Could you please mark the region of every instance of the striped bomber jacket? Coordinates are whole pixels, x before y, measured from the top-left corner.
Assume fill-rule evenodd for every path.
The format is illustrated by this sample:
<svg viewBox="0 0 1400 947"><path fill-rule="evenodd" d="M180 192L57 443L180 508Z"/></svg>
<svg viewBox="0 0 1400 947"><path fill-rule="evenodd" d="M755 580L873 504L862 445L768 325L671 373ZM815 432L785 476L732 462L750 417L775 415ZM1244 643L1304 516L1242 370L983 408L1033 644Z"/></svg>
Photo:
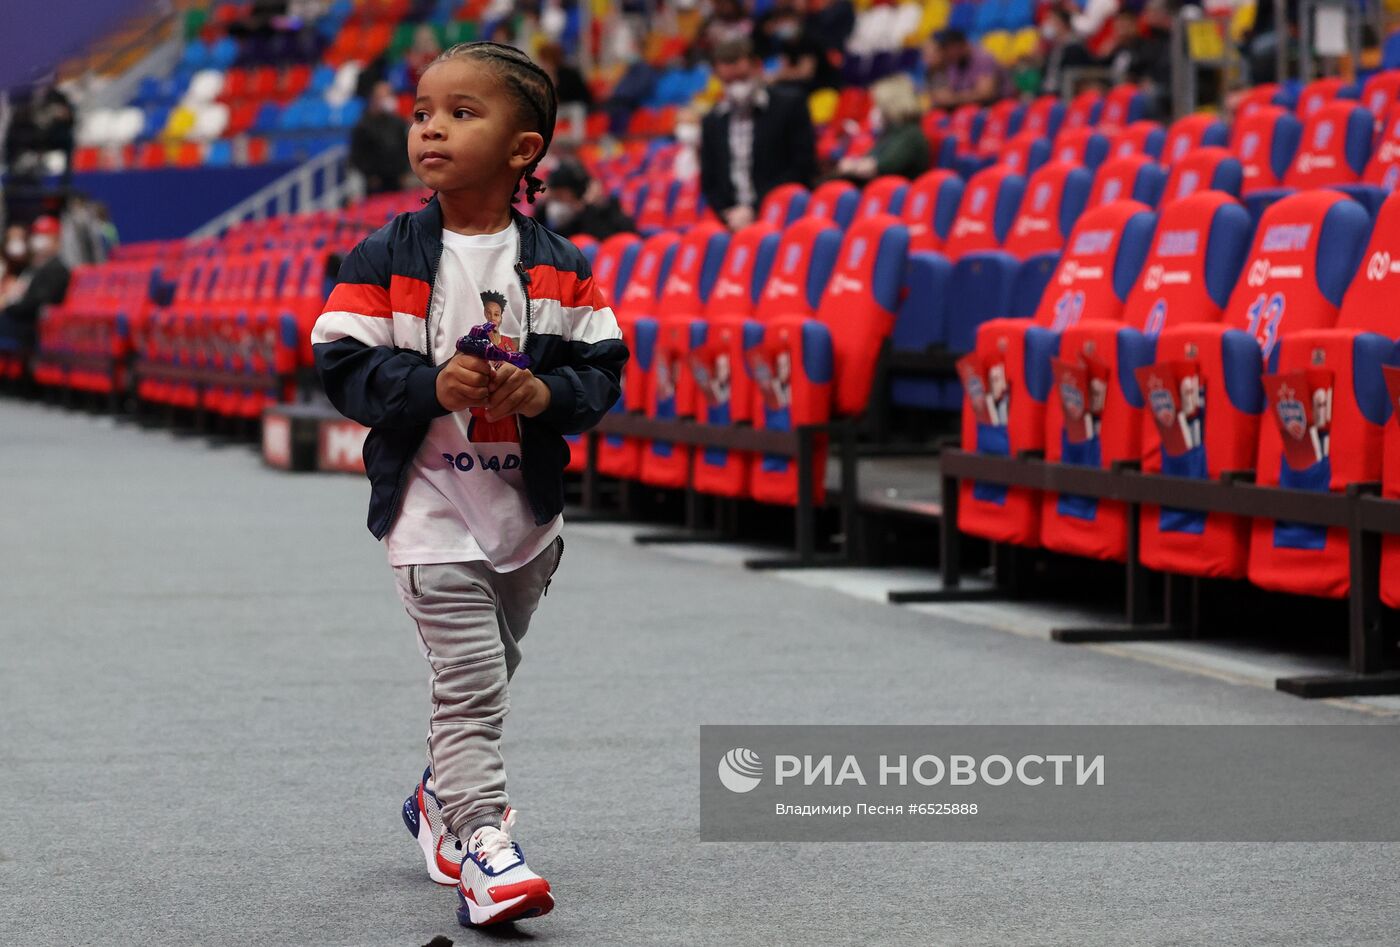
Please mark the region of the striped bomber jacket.
<svg viewBox="0 0 1400 947"><path fill-rule="evenodd" d="M315 364L328 397L343 415L370 428L363 452L371 490L368 527L378 540L388 533L398 509L406 475L432 420L450 413L436 399L436 377L442 366L434 365L429 322L433 286L442 250L442 210L435 197L419 212L401 214L357 245L344 259L335 285L312 331ZM536 418L521 417L521 465L524 484L537 524L549 522L563 507L563 472L570 455L563 435L580 433L596 424L617 400L628 352L611 308L595 285L588 262L574 245L531 219L512 212L520 234L517 270L525 297L522 349L532 357L531 371L550 388L550 406Z"/></svg>

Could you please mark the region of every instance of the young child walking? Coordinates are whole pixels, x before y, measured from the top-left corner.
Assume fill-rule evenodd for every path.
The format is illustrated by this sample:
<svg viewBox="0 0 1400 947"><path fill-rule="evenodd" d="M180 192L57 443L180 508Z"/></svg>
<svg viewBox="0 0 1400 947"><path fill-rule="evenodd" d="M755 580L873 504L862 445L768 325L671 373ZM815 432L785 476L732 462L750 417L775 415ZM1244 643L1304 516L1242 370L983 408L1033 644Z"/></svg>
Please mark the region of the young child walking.
<svg viewBox="0 0 1400 947"><path fill-rule="evenodd" d="M543 915L554 907L549 884L527 866L513 829L500 744L510 679L520 660L520 642L562 556L563 471L569 454L563 436L593 427L617 400L627 351L612 311L595 286L588 263L572 244L512 209L522 183L529 201L543 188L534 172L548 149L557 111L552 80L522 52L492 43L471 43L447 49L420 76L408 148L413 171L436 194L421 211L401 215L360 243L347 257L312 335L317 368L329 398L343 414L371 428L363 451L371 487L368 526L377 539L384 539L395 582L432 671L428 766L402 812L435 882L458 886L460 923L478 925ZM469 355L456 345L475 328L482 343Z"/></svg>

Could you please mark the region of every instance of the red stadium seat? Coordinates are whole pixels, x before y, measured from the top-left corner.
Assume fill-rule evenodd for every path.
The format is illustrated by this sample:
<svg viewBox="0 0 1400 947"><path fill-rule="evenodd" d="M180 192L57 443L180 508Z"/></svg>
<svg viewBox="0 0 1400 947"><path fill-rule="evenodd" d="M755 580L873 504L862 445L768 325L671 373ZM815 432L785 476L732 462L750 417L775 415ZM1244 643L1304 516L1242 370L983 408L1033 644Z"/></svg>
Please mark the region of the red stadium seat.
<svg viewBox="0 0 1400 947"><path fill-rule="evenodd" d="M1341 491L1350 483L1380 481L1384 430L1392 408L1382 367L1393 363L1400 329L1400 313L1394 304L1396 286L1400 279L1400 253L1400 197L1391 197L1382 205L1360 267L1344 297L1335 328L1293 332L1279 342L1277 374L1266 382L1266 416L1260 430L1257 483L1301 489ZM1266 589L1318 596L1343 597L1350 587L1348 530L1257 519L1253 523L1248 566L1249 580ZM1319 417L1313 399L1321 398L1324 417Z"/></svg>
<svg viewBox="0 0 1400 947"><path fill-rule="evenodd" d="M1252 114L1259 109L1273 107L1279 104L1276 100L1280 98L1282 87L1276 83L1265 83L1253 86L1241 97L1237 100L1235 108L1235 122Z"/></svg>
<svg viewBox="0 0 1400 947"><path fill-rule="evenodd" d="M1229 128L1213 114L1197 113L1177 120L1168 129L1162 151L1158 157L1164 164L1173 165L1187 157L1194 150L1207 147L1226 147L1229 142Z"/></svg>
<svg viewBox="0 0 1400 947"><path fill-rule="evenodd" d="M651 369L650 356L655 344L655 322L645 318L655 314L660 291L672 262L680 236L672 232L664 231L646 239L638 251L626 283L615 305L615 313L625 341L632 353L624 370L622 402L627 410L644 410L647 399L647 372ZM641 446L637 439L608 436L599 444L598 469L601 474L635 480L640 472Z"/></svg>
<svg viewBox="0 0 1400 947"><path fill-rule="evenodd" d="M1300 119L1307 121L1323 107L1338 98L1340 93L1350 84L1348 80L1338 77L1327 77L1310 81L1301 91L1294 111Z"/></svg>
<svg viewBox="0 0 1400 947"><path fill-rule="evenodd" d="M1122 308L1121 321L1088 318L1065 330L1060 342L1059 363L1066 368L1049 400L1046 413L1046 457L1057 456L1063 462L1107 468L1142 456L1144 394L1138 382L1138 369L1152 364L1155 338L1170 320L1217 321L1236 279L1253 227L1248 215L1232 198L1217 192L1204 192L1163 208L1148 255ZM1127 509L1123 503L1082 497L1046 494L1041 505L1041 539L1046 548L1101 559L1124 560L1127 550ZM1065 421L1071 406L1076 413L1072 424ZM1151 440L1156 451L1155 424Z"/></svg>
<svg viewBox="0 0 1400 947"><path fill-rule="evenodd" d="M689 367L692 346L703 341L703 333L694 321L701 315L721 268L730 239L728 230L720 224L700 224L688 231L677 245L672 262L658 298L655 317L648 320L655 325L655 343L650 353L637 351L638 360L648 364L646 391L646 410L648 417L662 420L693 417L696 408ZM690 447L652 439L644 449L640 475L643 482L662 487L685 487L689 476Z"/></svg>
<svg viewBox="0 0 1400 947"><path fill-rule="evenodd" d="M1174 163L1164 189L1163 202L1179 200L1203 190L1217 190L1238 198L1241 190L1243 171L1240 162L1227 149L1219 147L1202 147L1194 150Z"/></svg>
<svg viewBox="0 0 1400 947"><path fill-rule="evenodd" d="M1374 121L1368 111L1350 100L1338 100L1320 104L1305 121L1299 144L1283 180L1283 186L1300 190L1358 182L1369 160Z"/></svg>
<svg viewBox="0 0 1400 947"><path fill-rule="evenodd" d="M1051 140L1036 132L1030 131L1022 131L1009 140L1001 150L998 164L1012 173L1024 175L1031 174L1051 158Z"/></svg>
<svg viewBox="0 0 1400 947"><path fill-rule="evenodd" d="M1236 120L1232 129L1230 151L1241 163L1243 175L1242 193L1247 195L1259 190L1277 188L1283 186L1283 177L1291 163L1301 135L1301 123L1291 114L1281 108L1271 106L1254 109L1248 114Z"/></svg>
<svg viewBox="0 0 1400 947"><path fill-rule="evenodd" d="M909 180L899 175L888 175L874 178L862 188L855 216L857 220L881 214L900 215L905 197L909 187Z"/></svg>
<svg viewBox="0 0 1400 947"><path fill-rule="evenodd" d="M1059 130L1060 135L1067 130L1090 128L1097 125L1104 101L1104 96L1096 89L1086 89L1074 97L1069 103L1065 111L1064 118Z"/></svg>
<svg viewBox="0 0 1400 947"><path fill-rule="evenodd" d="M1112 134L1120 131L1141 119L1146 110L1146 98L1136 86L1129 84L1115 86L1104 98L1095 122L1097 129L1106 134Z"/></svg>
<svg viewBox="0 0 1400 947"><path fill-rule="evenodd" d="M1387 115L1393 105L1400 101L1400 68L1376 72L1365 82L1358 102L1373 114L1378 123Z"/></svg>
<svg viewBox="0 0 1400 947"><path fill-rule="evenodd" d="M1123 157L1140 154L1160 161L1166 134L1161 125L1155 121L1139 120L1113 133L1110 139L1109 157Z"/></svg>
<svg viewBox="0 0 1400 947"><path fill-rule="evenodd" d="M1025 179L1002 166L997 165L980 171L968 181L945 245L945 254L955 260L966 253L1000 248L1007 235L1018 209L1025 186Z"/></svg>
<svg viewBox="0 0 1400 947"><path fill-rule="evenodd" d="M982 129L977 143L976 152L980 155L991 157L998 157L1002 149L1018 129L1027 108L1014 98L1007 98L985 109Z"/></svg>
<svg viewBox="0 0 1400 947"><path fill-rule="evenodd" d="M1087 206L1094 207L1121 199L1131 199L1152 207L1156 206L1161 196L1166 177L1161 167L1149 157L1139 154L1111 159L1100 165L1094 176L1093 186Z"/></svg>
<svg viewBox="0 0 1400 947"><path fill-rule="evenodd" d="M1054 138L1064 120L1066 108L1057 95L1044 95L1034 100L1027 106L1020 128L1019 134L1029 134L1042 138Z"/></svg>
<svg viewBox="0 0 1400 947"><path fill-rule="evenodd" d="M1361 206L1337 192L1323 190L1290 195L1266 208L1220 324L1172 324L1158 338L1156 365L1185 378L1202 394L1203 406L1195 422L1198 431L1190 448L1161 456L1162 470L1168 474L1216 479L1225 471L1252 470L1256 459L1264 397L1260 373L1274 362L1279 340L1300 331L1330 328L1369 232L1369 219ZM1140 560L1150 568L1191 575L1241 578L1245 573L1250 525L1247 519L1219 514L1163 509L1156 515L1143 514Z"/></svg>
<svg viewBox="0 0 1400 947"><path fill-rule="evenodd" d="M1400 103L1390 107L1384 115L1381 130L1376 139L1376 145L1362 178L1364 183L1376 186L1388 193L1394 191L1397 183L1400 183Z"/></svg>
<svg viewBox="0 0 1400 947"><path fill-rule="evenodd" d="M1068 161L1094 168L1098 166L1107 156L1109 149L1109 142L1106 136L1089 126L1071 126L1067 123L1055 138L1051 152L1051 161Z"/></svg>
<svg viewBox="0 0 1400 947"><path fill-rule="evenodd" d="M805 215L811 217L819 217L832 220L843 228L849 225L855 213L858 204L860 193L854 184L845 180L833 179L819 186L811 195L806 207Z"/></svg>
<svg viewBox="0 0 1400 947"><path fill-rule="evenodd" d="M945 169L936 169L925 173L911 183L905 195L900 215L908 228L910 236L910 253L941 250L953 223L964 189L963 181L955 172Z"/></svg>
<svg viewBox="0 0 1400 947"><path fill-rule="evenodd" d="M1060 334L1084 318L1118 320L1126 295L1147 251L1156 217L1146 206L1127 200L1083 212L1032 320L996 318L980 326L972 359L980 382L963 401L962 439L965 450L1014 457L1024 451L1045 449L1046 403L1052 387L1052 359L1059 346ZM1039 495L1025 488L964 481L960 487L959 529L986 539L1032 546L1039 541Z"/></svg>
<svg viewBox="0 0 1400 947"><path fill-rule="evenodd" d="M858 416L866 408L879 354L893 326L907 260L908 231L900 221L888 215L863 219L850 226L814 317L774 316L764 329L762 342L749 353L748 364L759 398L755 413L756 427L786 431L798 425L826 422L832 416ZM767 454L754 459L751 471L750 496L761 502L792 505L798 500L795 458ZM818 503L824 496L825 443L820 443L812 487Z"/></svg>
<svg viewBox="0 0 1400 947"><path fill-rule="evenodd" d="M799 184L785 184L773 189L764 198L760 206L758 216L761 220L775 227L782 227L795 221L805 214L810 195L806 188Z"/></svg>
<svg viewBox="0 0 1400 947"><path fill-rule="evenodd" d="M1092 185L1091 173L1071 162L1052 162L1041 167L1029 179L1015 219L1005 240L1004 249L1018 259L1025 259L1037 254L1059 252L1086 205Z"/></svg>

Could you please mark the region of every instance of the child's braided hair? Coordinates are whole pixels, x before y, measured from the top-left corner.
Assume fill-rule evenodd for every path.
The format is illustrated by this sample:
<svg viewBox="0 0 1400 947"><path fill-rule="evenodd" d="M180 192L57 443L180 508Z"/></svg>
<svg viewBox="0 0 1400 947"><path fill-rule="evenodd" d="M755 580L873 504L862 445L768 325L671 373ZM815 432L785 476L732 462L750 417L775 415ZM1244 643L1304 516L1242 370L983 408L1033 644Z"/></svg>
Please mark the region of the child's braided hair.
<svg viewBox="0 0 1400 947"><path fill-rule="evenodd" d="M519 49L501 44L483 41L455 45L442 52L429 66L453 59L472 59L487 65L502 81L514 97L520 119L526 130L535 131L543 136L543 147L532 163L524 170L525 197L530 204L546 186L534 173L550 146L557 116L557 98L553 82L547 73ZM512 200L519 200L519 186Z"/></svg>

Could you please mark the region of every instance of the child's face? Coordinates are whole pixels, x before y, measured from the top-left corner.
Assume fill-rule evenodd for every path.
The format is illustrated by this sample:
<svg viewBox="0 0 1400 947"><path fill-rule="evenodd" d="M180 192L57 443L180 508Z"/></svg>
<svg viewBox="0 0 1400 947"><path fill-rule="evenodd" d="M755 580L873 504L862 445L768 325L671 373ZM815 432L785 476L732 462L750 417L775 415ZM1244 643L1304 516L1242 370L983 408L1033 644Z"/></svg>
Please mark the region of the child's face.
<svg viewBox="0 0 1400 947"><path fill-rule="evenodd" d="M498 303L492 301L484 304L484 311L485 317L489 322L498 327L501 325L503 314L501 307Z"/></svg>
<svg viewBox="0 0 1400 947"><path fill-rule="evenodd" d="M495 185L512 188L544 143L539 133L521 131L517 107L501 80L483 64L469 59L447 60L428 69L419 82L408 149L413 172L425 185L439 192Z"/></svg>

